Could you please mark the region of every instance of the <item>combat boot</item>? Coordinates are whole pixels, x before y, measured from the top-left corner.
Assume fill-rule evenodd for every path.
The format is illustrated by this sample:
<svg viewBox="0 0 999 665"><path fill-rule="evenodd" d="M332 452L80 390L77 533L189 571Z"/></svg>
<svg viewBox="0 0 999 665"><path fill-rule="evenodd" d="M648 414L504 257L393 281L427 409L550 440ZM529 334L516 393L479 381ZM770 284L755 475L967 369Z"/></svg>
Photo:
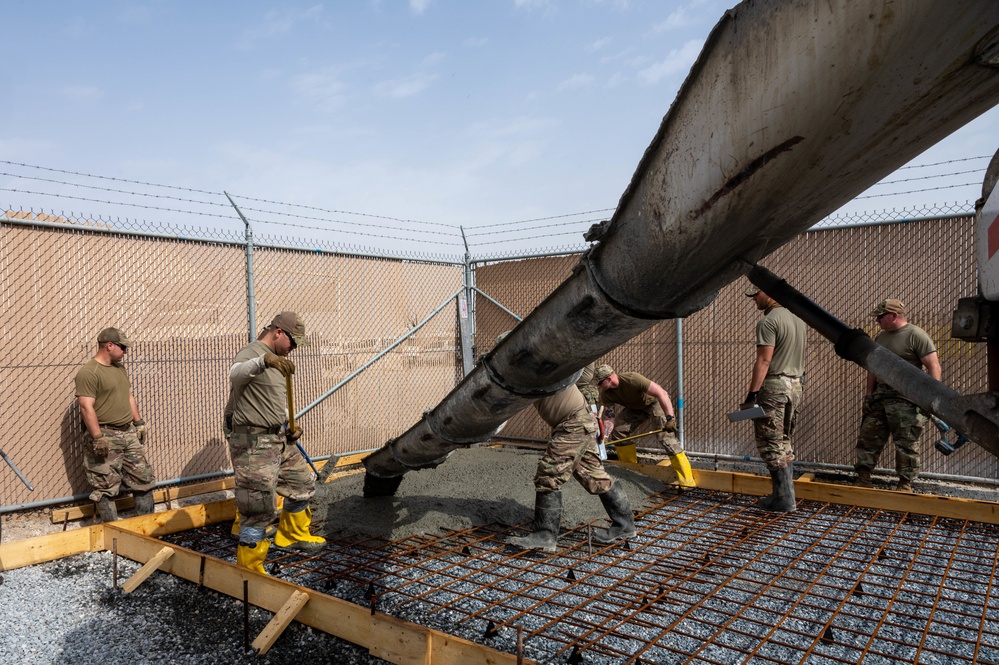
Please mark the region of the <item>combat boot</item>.
<svg viewBox="0 0 999 665"><path fill-rule="evenodd" d="M285 549L290 549L310 553L318 552L326 547L326 540L319 536L315 536L310 533L311 517L311 508L307 507L299 512L290 512L282 510L274 540L275 546Z"/></svg>
<svg viewBox="0 0 999 665"><path fill-rule="evenodd" d="M771 478L772 490L770 494L759 499L755 502L754 507L762 510L771 511L771 506L775 498L775 492L779 481L777 477L780 471L779 467L777 468L773 468L767 467Z"/></svg>
<svg viewBox="0 0 999 665"><path fill-rule="evenodd" d="M118 518L117 509L113 500L106 496L103 496L96 504L97 509L102 521L106 523L116 521Z"/></svg>
<svg viewBox="0 0 999 665"><path fill-rule="evenodd" d="M618 483L614 483L608 492L598 495L612 523L610 529L593 529L593 540L602 544L609 544L634 537L637 533L634 523L634 517L627 496Z"/></svg>
<svg viewBox="0 0 999 665"><path fill-rule="evenodd" d="M536 492L535 513L532 533L523 537L510 537L507 542L522 549L541 550L553 553L556 549L557 538L561 522L562 508L562 495L560 491L546 493Z"/></svg>
<svg viewBox="0 0 999 665"><path fill-rule="evenodd" d="M904 493L915 493L910 480L904 479L900 479L896 487L896 491Z"/></svg>
<svg viewBox="0 0 999 665"><path fill-rule="evenodd" d="M765 510L773 512L794 512L796 509L796 500L794 490L792 464L788 463L786 467L778 468L772 476L774 483L774 491L768 506Z"/></svg>
<svg viewBox="0 0 999 665"><path fill-rule="evenodd" d="M864 467L856 467L857 475L858 477L854 484L856 487L873 488L873 483L871 477L871 469Z"/></svg>
<svg viewBox="0 0 999 665"><path fill-rule="evenodd" d="M246 543L240 542L237 551L237 565L244 568L266 575L268 574L264 567L264 563L270 546L270 541L265 540L255 543Z"/></svg>
<svg viewBox="0 0 999 665"><path fill-rule="evenodd" d="M155 510L155 503L152 490L144 492L135 492L133 495L135 506L136 515L152 514Z"/></svg>

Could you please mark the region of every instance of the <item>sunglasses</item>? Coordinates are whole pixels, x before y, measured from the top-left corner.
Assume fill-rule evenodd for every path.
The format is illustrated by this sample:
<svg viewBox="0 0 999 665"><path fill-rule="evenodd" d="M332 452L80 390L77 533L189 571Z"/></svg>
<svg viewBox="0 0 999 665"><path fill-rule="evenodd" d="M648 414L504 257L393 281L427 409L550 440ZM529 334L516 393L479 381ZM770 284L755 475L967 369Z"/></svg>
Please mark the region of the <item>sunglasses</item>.
<svg viewBox="0 0 999 665"><path fill-rule="evenodd" d="M291 350L297 349L297 343L294 338L291 334L284 330L279 328L285 335L289 341L291 346Z"/></svg>

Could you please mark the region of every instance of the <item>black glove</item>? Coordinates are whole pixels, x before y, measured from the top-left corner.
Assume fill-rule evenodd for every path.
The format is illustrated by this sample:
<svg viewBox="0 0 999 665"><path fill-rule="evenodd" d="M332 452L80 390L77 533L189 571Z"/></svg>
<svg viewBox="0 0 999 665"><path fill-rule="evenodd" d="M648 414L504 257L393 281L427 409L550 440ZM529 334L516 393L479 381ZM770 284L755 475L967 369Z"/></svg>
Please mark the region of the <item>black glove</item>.
<svg viewBox="0 0 999 665"><path fill-rule="evenodd" d="M876 401L873 395L867 395L863 397L862 412L863 415L868 415L873 411L875 402Z"/></svg>
<svg viewBox="0 0 999 665"><path fill-rule="evenodd" d="M678 427L676 419L672 416L666 415L666 422L663 427L664 431L676 435L678 432Z"/></svg>
<svg viewBox="0 0 999 665"><path fill-rule="evenodd" d="M757 404L758 392L760 391L749 391L744 402L739 406L739 410L745 410L751 408Z"/></svg>

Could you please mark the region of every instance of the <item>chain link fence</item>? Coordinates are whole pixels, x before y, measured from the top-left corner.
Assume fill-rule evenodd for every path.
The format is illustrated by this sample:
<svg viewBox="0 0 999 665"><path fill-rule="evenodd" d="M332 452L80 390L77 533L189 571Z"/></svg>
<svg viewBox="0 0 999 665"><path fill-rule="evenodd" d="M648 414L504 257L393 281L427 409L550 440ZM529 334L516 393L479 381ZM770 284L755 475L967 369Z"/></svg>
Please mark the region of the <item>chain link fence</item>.
<svg viewBox="0 0 999 665"><path fill-rule="evenodd" d="M213 232L176 234L175 229L122 232L113 225L9 211L0 225L0 270L3 285L0 322L4 343L0 355L0 422L9 434L1 448L36 488L30 492L5 465L0 465L0 506L16 506L90 493L81 464L83 432L72 379L81 365L94 356L98 331L109 326L120 327L134 342L125 360L135 397L149 426L149 455L159 481L204 477L232 470L222 430L222 412L229 392L228 370L235 355L248 340L246 248L232 236L212 240ZM294 351L296 412L316 401L406 334L413 333L302 417L304 448L314 457L374 449L413 424L423 410L436 405L461 377L455 295L462 285L462 264L357 256L325 251L313 242L308 249L254 248L253 263L258 333L279 310L293 309L304 318L310 344Z"/></svg>
<svg viewBox="0 0 999 665"><path fill-rule="evenodd" d="M897 297L907 304L910 322L926 329L937 345L945 383L966 395L987 390L985 346L950 339L951 316L959 298L977 293L974 225L971 216L915 215L900 222L881 222L876 215L859 220L860 224L829 223L801 235L760 262L850 326L863 328L874 337L878 326L869 314L876 303L888 297ZM677 393L677 322L663 321L600 359L620 371L636 371L661 384L677 403L683 403L685 447L689 451L720 455L757 456L751 423L730 423L726 417L745 397L755 353L755 326L761 314L743 293L749 282L743 279L725 287L711 305L682 321L683 395ZM798 421L795 447L798 460L852 466L865 380L865 370L836 356L831 343L809 330L804 399ZM568 276L579 255L480 264L476 270L476 286L519 316L524 316ZM928 426L922 442L924 472L991 478L999 475L999 460L978 446L968 445L946 458L932 447L938 431ZM494 347L495 335L516 323L507 313L481 298L475 302L481 354ZM549 431L532 410L525 410L506 425L503 435L545 439ZM880 466L894 468L894 452L888 445Z"/></svg>

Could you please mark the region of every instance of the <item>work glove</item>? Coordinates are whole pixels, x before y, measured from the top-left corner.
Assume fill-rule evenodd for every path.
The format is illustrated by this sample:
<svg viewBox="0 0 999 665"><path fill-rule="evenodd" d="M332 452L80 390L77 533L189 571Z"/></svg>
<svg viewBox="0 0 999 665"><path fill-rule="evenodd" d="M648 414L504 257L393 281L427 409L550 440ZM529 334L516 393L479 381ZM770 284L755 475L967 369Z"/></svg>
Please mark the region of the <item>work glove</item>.
<svg viewBox="0 0 999 665"><path fill-rule="evenodd" d="M666 416L666 422L663 428L665 432L676 435L678 432L678 427L676 419L672 416Z"/></svg>
<svg viewBox="0 0 999 665"><path fill-rule="evenodd" d="M303 431L301 427L296 425L291 428L286 428L286 438L289 443L293 443L297 441L302 437Z"/></svg>
<svg viewBox="0 0 999 665"><path fill-rule="evenodd" d="M760 391L749 391L744 402L739 406L739 410L745 410L751 408L757 404L758 392Z"/></svg>
<svg viewBox="0 0 999 665"><path fill-rule="evenodd" d="M266 367L276 369L282 374L287 377L289 377L295 373L295 365L293 361L278 355L271 353L267 353L263 356Z"/></svg>
<svg viewBox="0 0 999 665"><path fill-rule="evenodd" d="M139 420L134 422L133 424L136 430L136 433L139 440L140 444L144 444L146 439L147 431L147 427L146 423L143 418Z"/></svg>
<svg viewBox="0 0 999 665"><path fill-rule="evenodd" d="M874 409L875 400L872 395L868 395L863 398L862 411L863 415L867 415L871 413Z"/></svg>
<svg viewBox="0 0 999 665"><path fill-rule="evenodd" d="M103 460L107 457L109 453L110 443L108 438L104 436L96 437L92 442L92 452L95 458Z"/></svg>

